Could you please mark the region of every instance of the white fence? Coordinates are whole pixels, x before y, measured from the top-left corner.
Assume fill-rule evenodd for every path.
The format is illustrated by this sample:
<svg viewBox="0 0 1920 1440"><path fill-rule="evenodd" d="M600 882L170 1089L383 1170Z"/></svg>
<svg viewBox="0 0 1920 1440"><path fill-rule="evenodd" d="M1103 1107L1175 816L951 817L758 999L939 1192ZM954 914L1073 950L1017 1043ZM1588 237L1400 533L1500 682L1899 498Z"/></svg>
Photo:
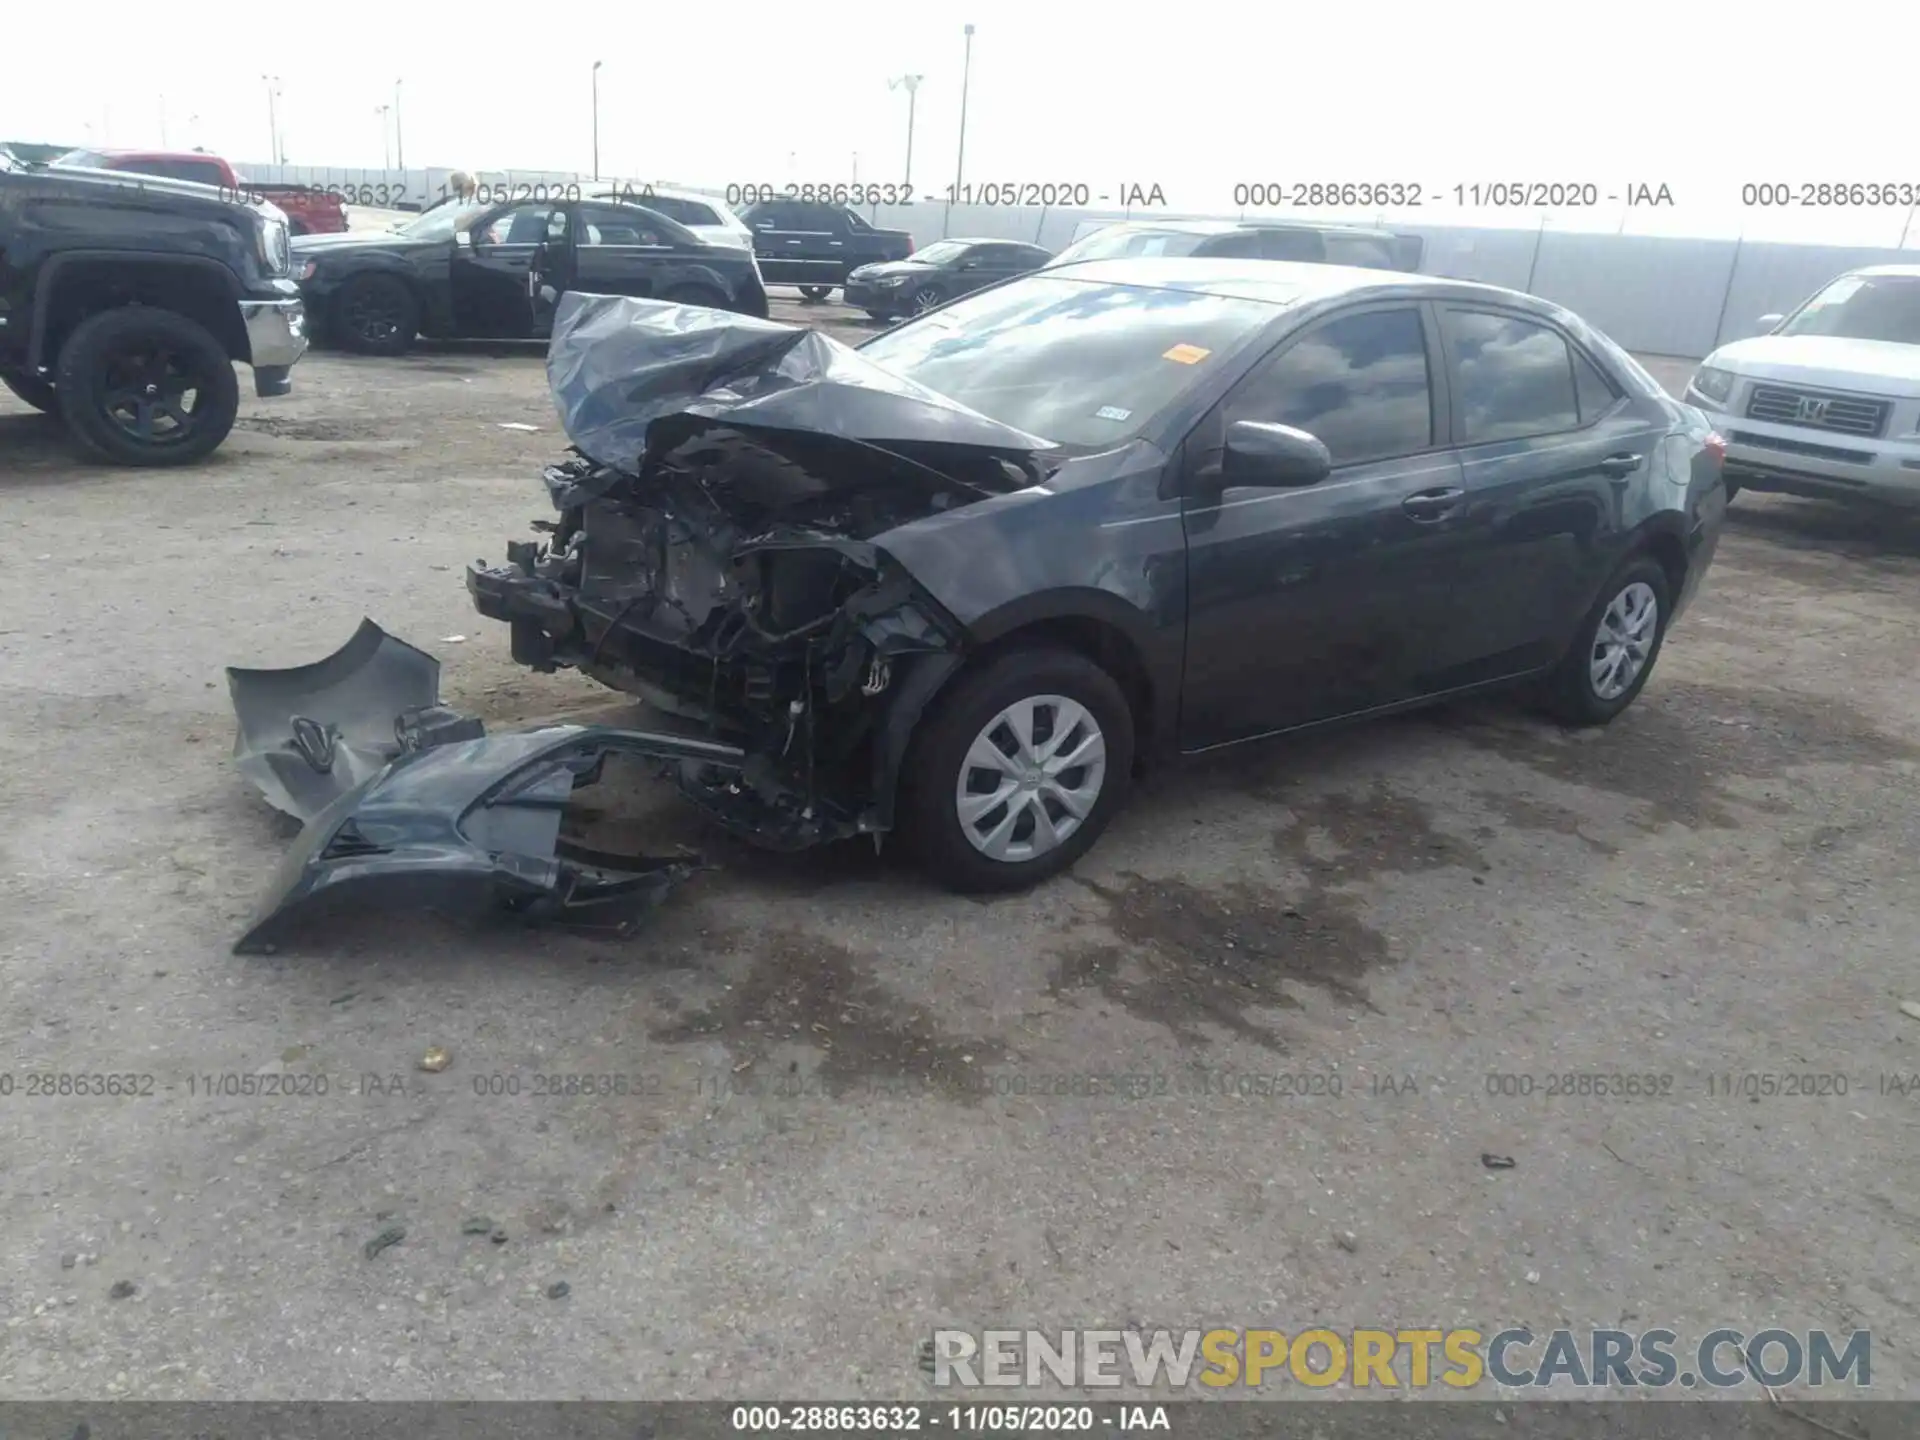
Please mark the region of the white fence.
<svg viewBox="0 0 1920 1440"><path fill-rule="evenodd" d="M1565 232L1548 229L1485 229L1395 224L1391 228L1425 238L1427 273L1496 284L1538 295L1575 310L1631 351L1686 357L1703 356L1718 345L1757 333L1760 314L1791 309L1830 278L1861 265L1920 261L1920 251ZM948 236L1024 240L1058 251L1085 221L1128 219L1127 212L1039 207L950 206L938 202L863 209L874 225L908 230L920 244ZM251 164L240 168L250 179L338 188L349 205L415 209L445 197L450 169L393 171ZM654 183L724 199L722 189L708 185L551 171L472 172L481 185L514 193L578 185L582 194Z"/></svg>

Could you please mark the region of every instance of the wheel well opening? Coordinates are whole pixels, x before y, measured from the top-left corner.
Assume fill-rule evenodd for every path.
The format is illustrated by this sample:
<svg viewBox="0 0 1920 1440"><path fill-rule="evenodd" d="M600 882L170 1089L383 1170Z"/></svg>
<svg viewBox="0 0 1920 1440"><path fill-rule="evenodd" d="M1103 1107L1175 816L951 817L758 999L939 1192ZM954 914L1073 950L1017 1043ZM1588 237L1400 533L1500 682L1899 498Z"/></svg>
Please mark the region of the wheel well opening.
<svg viewBox="0 0 1920 1440"><path fill-rule="evenodd" d="M84 320L97 313L130 305L143 305L175 312L196 321L218 340L231 359L250 362L250 347L232 286L215 273L199 266L140 260L131 262L78 261L60 270L49 298L40 361L51 365L74 329Z"/></svg>
<svg viewBox="0 0 1920 1440"><path fill-rule="evenodd" d="M1670 602L1678 599L1685 580L1687 565L1685 550L1679 539L1671 534L1660 533L1648 537L1640 549L1662 566L1667 576Z"/></svg>
<svg viewBox="0 0 1920 1440"><path fill-rule="evenodd" d="M1117 681L1128 700L1134 724L1136 757L1147 754L1153 740L1155 701L1152 682L1138 650L1124 632L1114 625L1089 617L1062 617L1029 623L996 639L975 655L976 664L1023 645L1053 644L1076 652L1100 665Z"/></svg>

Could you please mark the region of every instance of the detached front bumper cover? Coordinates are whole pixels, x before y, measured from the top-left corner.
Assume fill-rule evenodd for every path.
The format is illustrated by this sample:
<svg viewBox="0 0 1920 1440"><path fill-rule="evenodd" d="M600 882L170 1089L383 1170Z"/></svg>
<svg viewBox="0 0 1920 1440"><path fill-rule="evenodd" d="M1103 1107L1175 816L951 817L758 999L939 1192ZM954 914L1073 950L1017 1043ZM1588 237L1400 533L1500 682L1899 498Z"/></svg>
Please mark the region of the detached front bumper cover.
<svg viewBox="0 0 1920 1440"><path fill-rule="evenodd" d="M306 822L234 946L237 954L275 950L337 912L404 908L473 913L497 908L526 919L627 930L635 916L700 867L697 857L623 855L591 850L561 839L562 814L576 790L599 781L607 755L622 754L679 767L683 783L737 774L746 757L735 747L691 738L610 727L566 725L489 737L480 721L447 710L437 704L438 663L366 621L348 645L321 662L284 671L229 671L240 727L236 751L242 769L274 805Z"/></svg>

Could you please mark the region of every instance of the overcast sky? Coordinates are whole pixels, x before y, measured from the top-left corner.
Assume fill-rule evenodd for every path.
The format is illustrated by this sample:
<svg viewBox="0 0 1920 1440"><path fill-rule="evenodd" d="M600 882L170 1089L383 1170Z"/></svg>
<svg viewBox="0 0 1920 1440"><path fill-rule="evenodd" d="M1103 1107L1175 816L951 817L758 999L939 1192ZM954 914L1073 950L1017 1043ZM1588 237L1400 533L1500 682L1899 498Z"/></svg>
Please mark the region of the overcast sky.
<svg viewBox="0 0 1920 1440"><path fill-rule="evenodd" d="M392 127L375 109L399 96L404 154L410 166L588 171L592 160L591 62L599 58L601 173L709 185L750 182L904 178L908 103L888 78L921 73L912 178L921 194L941 191L955 176L966 22L974 25L964 176L969 182L1087 182L1097 194L1156 182L1179 211L1230 211L1236 182L1399 181L1435 190L1495 181L1595 182L1603 196L1665 183L1678 203L1660 212L1606 204L1581 227L1897 245L1907 210L1742 209L1743 183L1873 181L1920 186L1920 107L1912 77L1920 23L1900 0L1830 0L1779 25L1751 7L1673 0L1582 5L1463 0L1296 6L1217 0L1106 5L1018 0L807 0L800 4L376 4L358 0L275 7L206 0L161 25L148 7L107 0L78 8L19 4L7 20L8 75L0 90L0 137L122 147L200 145L245 165L269 159L268 74L278 75L285 151L293 164L379 167ZM1427 209L1434 222L1503 219ZM1538 224L1535 212L1505 213L1504 224Z"/></svg>

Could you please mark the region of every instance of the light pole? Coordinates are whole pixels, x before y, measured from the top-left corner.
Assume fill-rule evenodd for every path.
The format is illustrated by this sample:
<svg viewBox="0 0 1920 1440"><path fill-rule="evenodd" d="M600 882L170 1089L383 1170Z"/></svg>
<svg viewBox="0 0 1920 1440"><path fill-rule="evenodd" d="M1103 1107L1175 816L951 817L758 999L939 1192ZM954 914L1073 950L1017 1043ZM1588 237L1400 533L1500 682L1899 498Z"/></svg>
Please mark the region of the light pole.
<svg viewBox="0 0 1920 1440"><path fill-rule="evenodd" d="M270 133L270 159L276 165L283 162L279 129L277 119L277 102L280 92L280 77L263 74L261 77L266 86L269 109Z"/></svg>
<svg viewBox="0 0 1920 1440"><path fill-rule="evenodd" d="M960 69L960 159L954 160L954 191L951 198L955 205L960 201L960 181L966 177L966 89L973 78L973 27L969 24L966 28L966 65Z"/></svg>
<svg viewBox="0 0 1920 1440"><path fill-rule="evenodd" d="M909 95L909 112L907 128L906 152L903 183L911 190L911 168L917 91L925 76L918 74L909 74L888 81L890 90L904 88Z"/></svg>
<svg viewBox="0 0 1920 1440"><path fill-rule="evenodd" d="M391 169L392 156L390 138L386 118L391 107L387 105L379 105L374 108L376 114L380 116L382 124L383 158L383 169Z"/></svg>
<svg viewBox="0 0 1920 1440"><path fill-rule="evenodd" d="M596 183L600 178L598 135L598 74L604 62L597 60L592 64L592 132L593 178Z"/></svg>
<svg viewBox="0 0 1920 1440"><path fill-rule="evenodd" d="M401 79L396 79L394 88L393 113L394 141L394 156L397 168L404 171L404 151L401 114Z"/></svg>

